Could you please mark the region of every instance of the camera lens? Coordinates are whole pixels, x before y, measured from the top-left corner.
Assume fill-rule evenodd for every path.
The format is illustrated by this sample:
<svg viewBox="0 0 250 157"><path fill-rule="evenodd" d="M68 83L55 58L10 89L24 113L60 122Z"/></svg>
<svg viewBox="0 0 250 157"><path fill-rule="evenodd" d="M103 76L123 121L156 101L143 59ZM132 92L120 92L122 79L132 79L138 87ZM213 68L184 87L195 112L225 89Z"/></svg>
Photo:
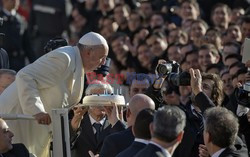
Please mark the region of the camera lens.
<svg viewBox="0 0 250 157"><path fill-rule="evenodd" d="M167 75L172 71L172 67L171 64L159 64L157 70L160 75Z"/></svg>

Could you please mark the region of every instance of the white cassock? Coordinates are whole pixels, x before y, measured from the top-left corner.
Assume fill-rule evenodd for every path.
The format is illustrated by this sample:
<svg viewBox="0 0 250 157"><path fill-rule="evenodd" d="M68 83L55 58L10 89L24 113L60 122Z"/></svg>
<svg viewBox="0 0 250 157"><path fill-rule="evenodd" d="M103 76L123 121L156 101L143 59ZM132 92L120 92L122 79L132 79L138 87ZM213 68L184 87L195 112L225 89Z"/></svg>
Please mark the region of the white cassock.
<svg viewBox="0 0 250 157"><path fill-rule="evenodd" d="M55 50L43 56L33 63L27 66L18 72L16 79L0 96L0 113L3 114L10 114L8 113L19 114L34 115L41 112L46 112L50 114L52 109L68 107L77 104L80 100L82 95L84 83L84 71L80 53L78 47L67 46ZM13 143L19 142L24 143L31 153L35 154L39 157L46 157L48 152L46 152L51 138L51 126L37 124L37 121L27 120L13 120L7 122L11 130L14 134Z"/></svg>

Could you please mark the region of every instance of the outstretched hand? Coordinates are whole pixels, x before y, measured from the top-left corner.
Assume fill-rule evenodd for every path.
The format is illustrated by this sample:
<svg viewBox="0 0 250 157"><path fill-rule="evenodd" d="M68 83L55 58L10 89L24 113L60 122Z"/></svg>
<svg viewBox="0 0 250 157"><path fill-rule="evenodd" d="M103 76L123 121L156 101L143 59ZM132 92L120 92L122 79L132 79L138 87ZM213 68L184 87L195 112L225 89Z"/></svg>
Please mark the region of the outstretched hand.
<svg viewBox="0 0 250 157"><path fill-rule="evenodd" d="M81 120L83 119L83 115L88 111L88 107L81 107L77 106L73 108L74 114L74 115L71 121L71 126L73 130L77 130L80 126Z"/></svg>

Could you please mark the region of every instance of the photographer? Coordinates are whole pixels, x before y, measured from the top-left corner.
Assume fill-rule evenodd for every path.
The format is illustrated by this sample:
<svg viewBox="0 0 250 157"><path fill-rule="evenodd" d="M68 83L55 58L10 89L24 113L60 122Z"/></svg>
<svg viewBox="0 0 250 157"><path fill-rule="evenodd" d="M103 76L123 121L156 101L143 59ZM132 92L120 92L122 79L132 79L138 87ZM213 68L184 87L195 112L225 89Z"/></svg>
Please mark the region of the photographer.
<svg viewBox="0 0 250 157"><path fill-rule="evenodd" d="M192 104L188 104L183 108L185 112L187 117L187 121L186 125L183 139L181 143L176 150L173 157L199 157L199 145L204 144L203 137L203 131L204 127L203 120L203 113L207 108L215 106L220 106L222 102L223 98L223 91L222 82L218 76L214 74L201 74L199 69L195 69L195 70L191 68L189 71L191 76L191 80L190 82L192 90L192 97L191 95Z"/></svg>
<svg viewBox="0 0 250 157"><path fill-rule="evenodd" d="M235 94L238 104L236 113L238 117L240 126L239 130L240 134L244 139L248 148L249 151L250 149L250 114L249 110L250 107L249 96L247 93L249 93L248 88L249 88L250 74L248 71L245 75L245 80L247 82L243 85L238 82L238 87L235 92ZM248 60L245 65L248 68L250 68L250 60ZM241 87L243 86L243 88Z"/></svg>

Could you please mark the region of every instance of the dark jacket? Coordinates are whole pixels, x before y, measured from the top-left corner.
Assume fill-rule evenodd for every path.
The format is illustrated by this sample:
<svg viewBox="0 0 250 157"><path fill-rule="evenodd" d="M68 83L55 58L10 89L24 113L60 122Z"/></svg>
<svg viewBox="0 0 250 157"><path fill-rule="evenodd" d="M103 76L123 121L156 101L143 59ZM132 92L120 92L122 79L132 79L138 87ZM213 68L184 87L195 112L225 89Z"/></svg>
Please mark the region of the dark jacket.
<svg viewBox="0 0 250 157"><path fill-rule="evenodd" d="M239 137L237 137L234 145L231 146L226 148L219 156L220 157L248 157L248 151L245 144L242 141Z"/></svg>
<svg viewBox="0 0 250 157"><path fill-rule="evenodd" d="M135 155L135 157L167 157L169 156L165 156L161 149L155 145L151 144L148 144L147 146Z"/></svg>
<svg viewBox="0 0 250 157"><path fill-rule="evenodd" d="M72 145L73 150L72 151L72 155L74 155L76 157L87 157L89 156L88 152L89 150L96 154L100 152L103 142L106 137L112 133L126 129L125 128L125 127L119 120L111 129L111 126L108 121L108 120L105 121L101 132L100 131L100 136L99 141L96 141L96 140L91 123L88 114L85 114L83 120L81 121L80 128L78 132L74 132L71 127L71 124L70 126L70 130Z"/></svg>
<svg viewBox="0 0 250 157"><path fill-rule="evenodd" d="M106 138L103 144L103 146L100 152L100 157L114 157L121 152L127 148L133 143L134 139L133 132L132 134L132 129L130 126L129 128L123 131L118 132L110 135Z"/></svg>
<svg viewBox="0 0 250 157"><path fill-rule="evenodd" d="M22 144L13 144L13 149L12 149L6 153L2 154L3 156L4 157L29 157L29 153L26 147Z"/></svg>
<svg viewBox="0 0 250 157"><path fill-rule="evenodd" d="M132 157L136 155L139 151L146 147L146 144L144 143L139 142L135 141L128 147L128 148L118 154L116 157Z"/></svg>

